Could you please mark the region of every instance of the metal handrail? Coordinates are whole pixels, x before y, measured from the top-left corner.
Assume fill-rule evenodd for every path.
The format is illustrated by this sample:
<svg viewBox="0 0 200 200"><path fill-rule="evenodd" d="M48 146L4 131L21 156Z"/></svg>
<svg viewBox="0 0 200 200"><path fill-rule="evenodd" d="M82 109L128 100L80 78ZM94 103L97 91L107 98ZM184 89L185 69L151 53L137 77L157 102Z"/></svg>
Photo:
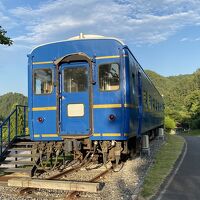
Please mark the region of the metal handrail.
<svg viewBox="0 0 200 200"><path fill-rule="evenodd" d="M27 117L27 111L28 106L22 105L16 105L15 109L11 112L7 118L0 124L0 158L3 156L10 143L17 137L20 135L21 136L25 136L25 133L27 125L28 118ZM19 129L18 123L19 119L19 114L20 108L22 111L21 116L23 116L23 119L22 124L23 122L22 134L18 132L18 127ZM14 129L13 129L14 133L15 134L11 134L11 127L12 129L11 124L12 124L11 117L15 117L14 124ZM7 133L6 138L4 141L3 134L3 128L6 127L7 129Z"/></svg>

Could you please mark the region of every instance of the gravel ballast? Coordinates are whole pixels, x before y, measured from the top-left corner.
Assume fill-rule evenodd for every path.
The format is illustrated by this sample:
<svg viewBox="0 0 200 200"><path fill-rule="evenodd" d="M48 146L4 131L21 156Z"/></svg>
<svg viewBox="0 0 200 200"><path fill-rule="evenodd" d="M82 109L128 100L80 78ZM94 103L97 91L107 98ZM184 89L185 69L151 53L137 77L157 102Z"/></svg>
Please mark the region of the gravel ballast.
<svg viewBox="0 0 200 200"><path fill-rule="evenodd" d="M134 200L136 197L143 182L145 176L150 166L153 162L155 154L160 148L164 141L162 140L154 139L150 144L150 156L145 155L131 160L127 160L122 169L118 172L113 172L109 174L105 177L100 180L101 182L105 183L103 189L97 193L80 193L80 200L88 199L95 200L111 199L120 200ZM64 199L62 198L66 193L66 191L58 191L46 190L40 189L33 193L39 195L38 198L29 196L19 196L20 189L11 187L0 186L0 199L5 200L26 200L31 199L29 200L38 199ZM88 171L83 171L84 175Z"/></svg>

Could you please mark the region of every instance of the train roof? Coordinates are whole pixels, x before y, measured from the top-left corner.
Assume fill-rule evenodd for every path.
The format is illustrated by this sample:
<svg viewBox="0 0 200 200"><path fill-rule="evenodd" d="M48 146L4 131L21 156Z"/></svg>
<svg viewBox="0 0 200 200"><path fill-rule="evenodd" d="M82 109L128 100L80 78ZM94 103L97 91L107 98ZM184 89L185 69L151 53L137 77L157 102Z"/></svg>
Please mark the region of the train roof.
<svg viewBox="0 0 200 200"><path fill-rule="evenodd" d="M124 42L121 40L117 38L113 37L108 37L100 35L85 34L81 33L80 34L80 35L69 38L65 40L58 41L47 43L45 43L35 47L36 48L33 48L31 52L30 53L30 54L36 49L40 47L45 46L50 44L54 44L64 42L73 41L88 40L114 40L121 44L123 46L125 46Z"/></svg>
<svg viewBox="0 0 200 200"><path fill-rule="evenodd" d="M67 40L68 41L77 40L92 39L110 39L115 40L122 44L123 45L125 45L122 40L119 39L114 37L107 37L100 35L91 35L89 34L85 35L82 33L81 32L79 36L72 37Z"/></svg>

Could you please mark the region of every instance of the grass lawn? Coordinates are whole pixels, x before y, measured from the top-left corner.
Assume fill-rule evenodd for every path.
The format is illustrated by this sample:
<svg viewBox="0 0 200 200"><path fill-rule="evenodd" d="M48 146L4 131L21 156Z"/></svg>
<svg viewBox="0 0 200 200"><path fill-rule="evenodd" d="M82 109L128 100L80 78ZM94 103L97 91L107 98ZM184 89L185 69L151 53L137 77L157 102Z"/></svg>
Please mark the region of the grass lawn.
<svg viewBox="0 0 200 200"><path fill-rule="evenodd" d="M187 136L200 136L200 129L195 129L197 130L184 131L186 132L180 133L180 135Z"/></svg>
<svg viewBox="0 0 200 200"><path fill-rule="evenodd" d="M139 195L140 199L149 199L154 195L155 195L161 185L165 179L169 174L173 168L173 167L181 152L184 145L184 139L181 137L177 135L172 135L166 134L166 142L157 153L155 157L155 162L149 170L146 177L145 178L144 182L143 187Z"/></svg>

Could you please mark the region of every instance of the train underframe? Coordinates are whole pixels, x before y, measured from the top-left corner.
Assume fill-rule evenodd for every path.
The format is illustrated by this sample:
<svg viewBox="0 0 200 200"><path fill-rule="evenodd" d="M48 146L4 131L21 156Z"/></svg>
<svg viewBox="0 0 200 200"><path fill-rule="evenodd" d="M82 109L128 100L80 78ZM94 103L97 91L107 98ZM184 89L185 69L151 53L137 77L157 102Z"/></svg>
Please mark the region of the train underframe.
<svg viewBox="0 0 200 200"><path fill-rule="evenodd" d="M106 165L106 163L110 162L114 165L117 166L128 158L134 158L141 150L142 145L141 142L141 137L133 137L126 141L107 140L105 141L93 141L88 138L80 139L71 139L67 138L62 141L52 141L35 143L34 150L33 154L37 169L52 170L60 167L64 168L72 161L76 161L80 163L90 162L95 163L101 163ZM153 129L144 135L149 135L151 141L158 133L158 129Z"/></svg>
<svg viewBox="0 0 200 200"><path fill-rule="evenodd" d="M38 169L48 170L52 170L60 166L68 167L66 165L72 161L76 161L80 163L91 162L96 164L101 163L105 164L109 162L109 161L118 165L122 157L128 156L128 141L92 141L89 139L64 139L63 141L49 142L40 142L35 144L33 153L35 162Z"/></svg>

